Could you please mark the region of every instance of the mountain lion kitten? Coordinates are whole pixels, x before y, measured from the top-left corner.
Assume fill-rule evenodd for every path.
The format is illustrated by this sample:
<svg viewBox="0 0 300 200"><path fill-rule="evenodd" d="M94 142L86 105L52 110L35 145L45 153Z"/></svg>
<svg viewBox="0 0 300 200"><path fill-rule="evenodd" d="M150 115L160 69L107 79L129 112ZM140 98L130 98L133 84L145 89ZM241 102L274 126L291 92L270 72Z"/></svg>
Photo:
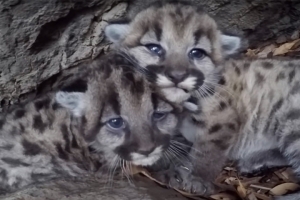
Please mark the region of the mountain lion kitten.
<svg viewBox="0 0 300 200"><path fill-rule="evenodd" d="M145 79L142 74L137 71L121 56L112 54L95 61L91 66L85 66L80 72L82 79L87 80L87 88L85 92L72 92L60 91L54 94L49 94L33 101L22 105L7 113L2 113L0 120L0 192L2 193L14 191L30 184L64 176L77 176L97 171L102 166L114 167L118 165L131 163L135 165L148 166L153 164L162 157L170 142L171 134L175 132L178 120L176 112L182 110L165 101ZM90 152L91 147L94 152Z"/></svg>
<svg viewBox="0 0 300 200"><path fill-rule="evenodd" d="M300 60L258 59L234 59L228 58L239 50L241 41L239 37L224 35L219 29L214 19L194 5L176 2L162 3L158 2L141 11L133 18L128 21L114 22L108 25L105 30L106 36L115 44L115 48L133 58L139 65L157 75L153 80L161 89L167 99L177 103L185 102L185 106L194 112L185 118L180 130L190 141L194 141L190 156L194 162L177 167L166 180L172 187L207 196L215 192L214 180L228 159L237 161L240 172L253 173L263 168L291 165L296 175L300 176ZM284 197L277 197L287 200L300 199L299 193ZM186 102L191 96L196 97L197 103Z"/></svg>

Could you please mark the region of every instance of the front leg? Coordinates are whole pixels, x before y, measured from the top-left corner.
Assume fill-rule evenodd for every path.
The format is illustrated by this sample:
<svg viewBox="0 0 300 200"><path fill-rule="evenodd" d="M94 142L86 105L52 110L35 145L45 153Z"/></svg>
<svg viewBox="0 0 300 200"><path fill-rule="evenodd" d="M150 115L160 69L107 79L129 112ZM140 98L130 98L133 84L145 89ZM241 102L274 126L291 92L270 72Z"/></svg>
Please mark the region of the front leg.
<svg viewBox="0 0 300 200"><path fill-rule="evenodd" d="M176 167L172 176L169 181L171 187L185 190L186 192L190 192L204 196L208 196L218 191L218 189L213 183L215 179L219 174L228 158L228 152L234 141L238 133L239 127L237 116L234 111L228 108L227 111L216 113L211 112L211 113L200 114L192 116L189 119L190 124L184 127L189 127L188 131L191 132L192 128L196 131L196 139L190 154L190 160L192 160L191 164L183 167L181 166ZM213 109L214 112L217 109Z"/></svg>

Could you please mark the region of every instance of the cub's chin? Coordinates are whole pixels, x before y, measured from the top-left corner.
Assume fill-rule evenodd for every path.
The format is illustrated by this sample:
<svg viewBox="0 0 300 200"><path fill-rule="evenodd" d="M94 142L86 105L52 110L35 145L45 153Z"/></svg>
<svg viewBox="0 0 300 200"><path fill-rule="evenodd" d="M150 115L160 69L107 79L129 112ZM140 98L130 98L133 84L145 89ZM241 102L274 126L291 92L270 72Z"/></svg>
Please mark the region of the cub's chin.
<svg viewBox="0 0 300 200"><path fill-rule="evenodd" d="M164 96L171 102L178 104L180 104L188 100L191 96L191 95L188 91L181 89L177 87L169 87L167 88L162 88L161 91Z"/></svg>

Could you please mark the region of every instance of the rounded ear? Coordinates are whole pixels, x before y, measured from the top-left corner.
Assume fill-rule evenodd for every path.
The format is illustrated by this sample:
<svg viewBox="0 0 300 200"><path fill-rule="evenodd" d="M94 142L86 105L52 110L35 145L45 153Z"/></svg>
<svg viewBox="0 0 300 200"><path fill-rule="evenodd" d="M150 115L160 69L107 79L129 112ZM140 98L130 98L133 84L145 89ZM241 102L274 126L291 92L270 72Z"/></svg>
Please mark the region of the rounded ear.
<svg viewBox="0 0 300 200"><path fill-rule="evenodd" d="M55 98L57 102L58 103L63 107L71 111L73 115L77 117L81 117L85 111L86 108L85 93L79 92L65 92L59 91L58 93L57 91Z"/></svg>
<svg viewBox="0 0 300 200"><path fill-rule="evenodd" d="M105 27L105 35L109 40L110 41L114 43L118 43L122 41L125 38L129 31L129 24L127 23L123 23L125 24L110 24Z"/></svg>
<svg viewBox="0 0 300 200"><path fill-rule="evenodd" d="M238 51L241 46L241 38L236 36L232 36L221 34L221 44L223 52L225 55L226 56L234 54Z"/></svg>

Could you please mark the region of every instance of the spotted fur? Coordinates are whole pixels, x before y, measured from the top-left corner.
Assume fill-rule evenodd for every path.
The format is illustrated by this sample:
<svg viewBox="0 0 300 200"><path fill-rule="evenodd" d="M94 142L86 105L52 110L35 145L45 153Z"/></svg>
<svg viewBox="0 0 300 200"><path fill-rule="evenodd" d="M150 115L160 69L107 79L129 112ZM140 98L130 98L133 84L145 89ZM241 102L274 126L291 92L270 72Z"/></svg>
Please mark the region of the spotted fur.
<svg viewBox="0 0 300 200"><path fill-rule="evenodd" d="M168 99L177 103L184 102L192 95L198 101L198 106L195 110L194 104L188 106L195 112L186 117L181 126L181 132L194 143L190 155L194 161L174 170L167 181L174 187L207 196L216 191L213 181L220 172L226 160L230 159L236 161L241 172L248 173L256 172L263 168L291 165L296 175L300 176L300 103L300 60L260 59L237 59L229 58L240 48L240 38L233 36L227 36L222 33L213 19L195 6L176 2L171 2L164 4L158 3L143 10L127 23L111 23L106 29L106 36L115 43L116 48L133 57L146 69L156 73L154 81L161 89ZM292 195L289 199L296 199Z"/></svg>
<svg viewBox="0 0 300 200"><path fill-rule="evenodd" d="M169 103L145 80L144 75L135 70L133 66L119 55L111 54L80 70L81 78L87 85L86 90L81 92L67 92L70 88L54 94L50 94L19 106L7 113L3 113L0 118L0 193L10 192L33 183L45 181L54 178L68 176L78 176L114 166L121 163L131 163L137 165L148 166L153 164L160 159L169 145L171 135L175 132L178 120L177 113L181 110Z"/></svg>

